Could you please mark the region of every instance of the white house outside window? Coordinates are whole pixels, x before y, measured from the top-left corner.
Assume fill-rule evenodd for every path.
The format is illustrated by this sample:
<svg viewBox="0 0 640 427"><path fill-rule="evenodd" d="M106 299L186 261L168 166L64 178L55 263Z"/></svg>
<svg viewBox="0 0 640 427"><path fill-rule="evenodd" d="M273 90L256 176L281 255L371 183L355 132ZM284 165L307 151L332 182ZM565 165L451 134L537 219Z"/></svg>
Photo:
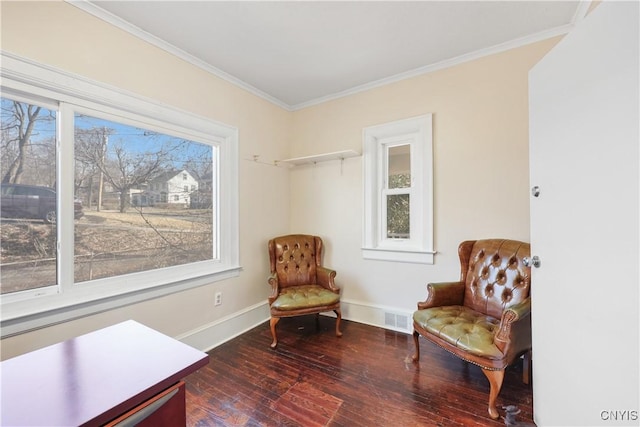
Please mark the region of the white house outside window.
<svg viewBox="0 0 640 427"><path fill-rule="evenodd" d="M365 128L363 134L364 172L364 190L365 212L363 236L363 257L370 259L433 264L433 212L432 115L427 114L419 117Z"/></svg>

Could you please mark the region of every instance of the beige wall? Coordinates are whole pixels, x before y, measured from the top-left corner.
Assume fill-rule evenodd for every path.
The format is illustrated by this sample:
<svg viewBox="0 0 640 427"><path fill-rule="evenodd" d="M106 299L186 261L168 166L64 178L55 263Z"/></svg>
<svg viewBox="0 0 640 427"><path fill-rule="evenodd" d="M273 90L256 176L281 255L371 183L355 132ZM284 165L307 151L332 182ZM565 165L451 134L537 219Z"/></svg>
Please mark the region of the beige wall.
<svg viewBox="0 0 640 427"><path fill-rule="evenodd" d="M434 113L434 164L435 248L438 252L434 265L425 265L364 260L361 256L363 205L362 160L358 158L300 167L292 171L291 231L314 231L327 238L326 262L338 271L336 281L344 290L343 299L361 304L382 306L412 312L418 300L426 297L425 284L430 281L455 280L459 275L457 246L462 240L499 237L529 240L528 137L528 70L559 40L555 39L523 47L308 108L294 113L291 150L294 157L350 149L362 152L362 131L365 127L430 113Z"/></svg>
<svg viewBox="0 0 640 427"><path fill-rule="evenodd" d="M291 231L317 233L326 239L326 263L338 270L337 282L344 290L344 300L370 306L384 306L411 312L417 300L425 297L424 283L458 277L457 245L461 240L497 236L527 240L529 235L527 70L558 40L546 41L396 83L292 113L283 110L63 2L1 2L3 50L152 98L170 105L239 128L240 239L240 260L243 267L240 277L5 339L1 341L3 359L108 325L132 318L173 336L183 336L266 300L268 263L265 248L269 237ZM363 127L434 112L435 208L435 247L438 251L435 265L404 264L361 260L360 250L362 238L362 180L361 157L289 169L248 161L256 154L266 161L350 149L361 151ZM213 308L213 294L221 290L224 294L224 305ZM356 315L347 311L346 316L358 320Z"/></svg>
<svg viewBox="0 0 640 427"><path fill-rule="evenodd" d="M285 158L288 150L288 133L290 129L291 113L276 106L136 38L66 3L60 2L3 2L1 6L1 47L5 51L152 98L157 101L239 128L240 248L240 263L244 269L238 278L215 283L195 289L2 340L2 355L3 359L105 326L132 318L173 336L183 335L258 303L267 301L268 261L265 257L267 240L274 233L286 233L289 227L289 193L280 189L287 188L288 170L244 161L256 154ZM223 290L223 305L213 308L214 293ZM256 215L270 211L270 215Z"/></svg>

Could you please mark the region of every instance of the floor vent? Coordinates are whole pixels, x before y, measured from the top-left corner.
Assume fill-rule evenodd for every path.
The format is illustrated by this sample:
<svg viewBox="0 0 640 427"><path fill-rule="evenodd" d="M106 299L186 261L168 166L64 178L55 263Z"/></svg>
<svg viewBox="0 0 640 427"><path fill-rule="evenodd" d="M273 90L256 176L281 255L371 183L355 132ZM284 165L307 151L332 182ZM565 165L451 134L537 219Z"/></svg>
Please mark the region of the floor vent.
<svg viewBox="0 0 640 427"><path fill-rule="evenodd" d="M405 332L409 332L409 319L408 315L404 314L400 314L391 312L385 312L385 326L386 326L392 329L399 330Z"/></svg>

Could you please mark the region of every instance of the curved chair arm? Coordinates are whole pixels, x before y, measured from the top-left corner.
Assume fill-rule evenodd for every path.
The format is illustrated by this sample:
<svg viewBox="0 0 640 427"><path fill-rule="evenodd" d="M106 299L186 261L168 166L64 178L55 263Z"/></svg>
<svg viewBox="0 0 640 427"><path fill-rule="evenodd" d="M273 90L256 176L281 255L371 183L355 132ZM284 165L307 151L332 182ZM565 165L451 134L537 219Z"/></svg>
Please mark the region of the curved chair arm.
<svg viewBox="0 0 640 427"><path fill-rule="evenodd" d="M271 287L271 292L268 298L269 304L270 305L277 299L279 292L279 281L276 272L272 272L274 273L271 273L268 279L268 283Z"/></svg>
<svg viewBox="0 0 640 427"><path fill-rule="evenodd" d="M510 360L526 350L531 348L531 299L527 298L521 302L507 309L503 312L498 331L494 338L494 343L507 357Z"/></svg>
<svg viewBox="0 0 640 427"><path fill-rule="evenodd" d="M438 283L428 283L427 288L428 294L427 299L423 302L418 302L418 309L420 310L435 307L453 305L462 305L464 300L465 286L463 282L440 282Z"/></svg>
<svg viewBox="0 0 640 427"><path fill-rule="evenodd" d="M339 293L339 288L335 284L335 280L336 272L335 270L320 266L317 266L316 272L317 283L327 289L333 291L331 292Z"/></svg>

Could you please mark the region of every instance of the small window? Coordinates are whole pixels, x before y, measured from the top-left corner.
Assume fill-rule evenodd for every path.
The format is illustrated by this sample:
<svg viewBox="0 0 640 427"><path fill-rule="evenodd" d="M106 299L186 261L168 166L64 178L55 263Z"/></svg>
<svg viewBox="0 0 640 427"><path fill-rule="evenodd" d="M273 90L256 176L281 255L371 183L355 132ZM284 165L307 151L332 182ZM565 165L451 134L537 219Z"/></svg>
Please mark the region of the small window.
<svg viewBox="0 0 640 427"><path fill-rule="evenodd" d="M416 118L365 128L364 133L364 195L365 205L363 257L370 259L433 264L433 246L432 145L432 115L428 114Z"/></svg>

